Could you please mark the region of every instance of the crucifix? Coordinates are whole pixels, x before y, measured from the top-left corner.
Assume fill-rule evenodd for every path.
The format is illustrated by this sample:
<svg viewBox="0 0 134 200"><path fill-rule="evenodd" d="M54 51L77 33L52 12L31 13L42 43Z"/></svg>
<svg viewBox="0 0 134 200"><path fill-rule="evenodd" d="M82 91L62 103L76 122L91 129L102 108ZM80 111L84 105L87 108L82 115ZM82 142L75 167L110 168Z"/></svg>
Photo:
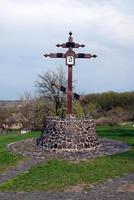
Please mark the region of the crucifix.
<svg viewBox="0 0 134 200"><path fill-rule="evenodd" d="M85 45L83 44L79 45L81 44L76 43L73 41L72 32L70 32L69 35L68 42L60 44L55 45L58 47L67 48L68 48L67 52L65 53L52 53L43 55L46 57L55 58L65 58L66 62L66 64L68 67L68 78L67 95L67 114L72 114L72 99L73 95L72 86L72 68L75 64L75 58L88 58L86 59L95 58L98 56L94 55L85 53L75 53L73 50L73 48L85 47Z"/></svg>

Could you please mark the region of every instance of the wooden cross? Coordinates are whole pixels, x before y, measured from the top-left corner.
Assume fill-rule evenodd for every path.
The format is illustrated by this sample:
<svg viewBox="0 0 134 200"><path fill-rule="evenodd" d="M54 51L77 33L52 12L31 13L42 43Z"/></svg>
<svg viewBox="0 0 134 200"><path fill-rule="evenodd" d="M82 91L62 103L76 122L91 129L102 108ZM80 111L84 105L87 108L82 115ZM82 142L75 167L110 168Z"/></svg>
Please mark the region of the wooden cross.
<svg viewBox="0 0 134 200"><path fill-rule="evenodd" d="M67 114L72 114L72 93L73 95L72 86L72 66L75 65L75 58L84 58L91 59L89 58L94 58L98 57L96 55L81 53L75 53L73 50L73 48L85 47L85 45L83 44L79 45L81 44L76 43L73 41L72 32L70 32L69 35L68 42L60 44L55 45L58 47L67 48L68 48L67 52L65 53L52 53L43 55L46 57L55 58L65 58L66 62L66 64L68 67L68 84L67 91L68 89L67 96Z"/></svg>

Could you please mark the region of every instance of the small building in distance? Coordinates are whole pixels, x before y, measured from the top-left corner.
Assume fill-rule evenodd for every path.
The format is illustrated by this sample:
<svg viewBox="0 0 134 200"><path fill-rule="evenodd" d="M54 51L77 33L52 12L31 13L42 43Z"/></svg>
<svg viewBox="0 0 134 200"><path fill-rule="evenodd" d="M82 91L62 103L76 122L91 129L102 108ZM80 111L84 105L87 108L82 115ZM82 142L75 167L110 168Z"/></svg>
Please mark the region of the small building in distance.
<svg viewBox="0 0 134 200"><path fill-rule="evenodd" d="M28 121L21 113L13 113L12 115L3 122L2 127L7 130L19 130L23 129L27 127Z"/></svg>

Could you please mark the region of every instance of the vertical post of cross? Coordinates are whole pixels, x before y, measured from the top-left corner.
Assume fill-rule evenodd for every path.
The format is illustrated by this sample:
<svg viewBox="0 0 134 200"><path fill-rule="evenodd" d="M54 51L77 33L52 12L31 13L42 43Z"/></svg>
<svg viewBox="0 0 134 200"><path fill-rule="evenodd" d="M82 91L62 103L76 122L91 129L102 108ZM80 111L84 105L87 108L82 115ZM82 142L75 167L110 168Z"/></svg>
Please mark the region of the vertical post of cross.
<svg viewBox="0 0 134 200"><path fill-rule="evenodd" d="M67 102L67 114L72 114L72 65L68 65L68 88L67 97L68 101Z"/></svg>

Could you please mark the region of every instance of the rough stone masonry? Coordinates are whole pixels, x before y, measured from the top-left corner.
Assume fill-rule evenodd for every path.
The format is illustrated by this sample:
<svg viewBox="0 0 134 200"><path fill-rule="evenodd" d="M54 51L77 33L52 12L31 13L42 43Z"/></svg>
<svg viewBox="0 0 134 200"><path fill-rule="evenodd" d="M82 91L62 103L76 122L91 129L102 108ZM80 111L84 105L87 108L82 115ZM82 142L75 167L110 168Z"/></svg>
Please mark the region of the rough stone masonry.
<svg viewBox="0 0 134 200"><path fill-rule="evenodd" d="M85 118L76 118L72 115L62 119L59 117L50 117L46 118L44 128L44 132L41 139L42 141L42 145L46 150L69 151L79 151L90 150L97 147L99 143L97 139L95 126L95 122L93 119Z"/></svg>

